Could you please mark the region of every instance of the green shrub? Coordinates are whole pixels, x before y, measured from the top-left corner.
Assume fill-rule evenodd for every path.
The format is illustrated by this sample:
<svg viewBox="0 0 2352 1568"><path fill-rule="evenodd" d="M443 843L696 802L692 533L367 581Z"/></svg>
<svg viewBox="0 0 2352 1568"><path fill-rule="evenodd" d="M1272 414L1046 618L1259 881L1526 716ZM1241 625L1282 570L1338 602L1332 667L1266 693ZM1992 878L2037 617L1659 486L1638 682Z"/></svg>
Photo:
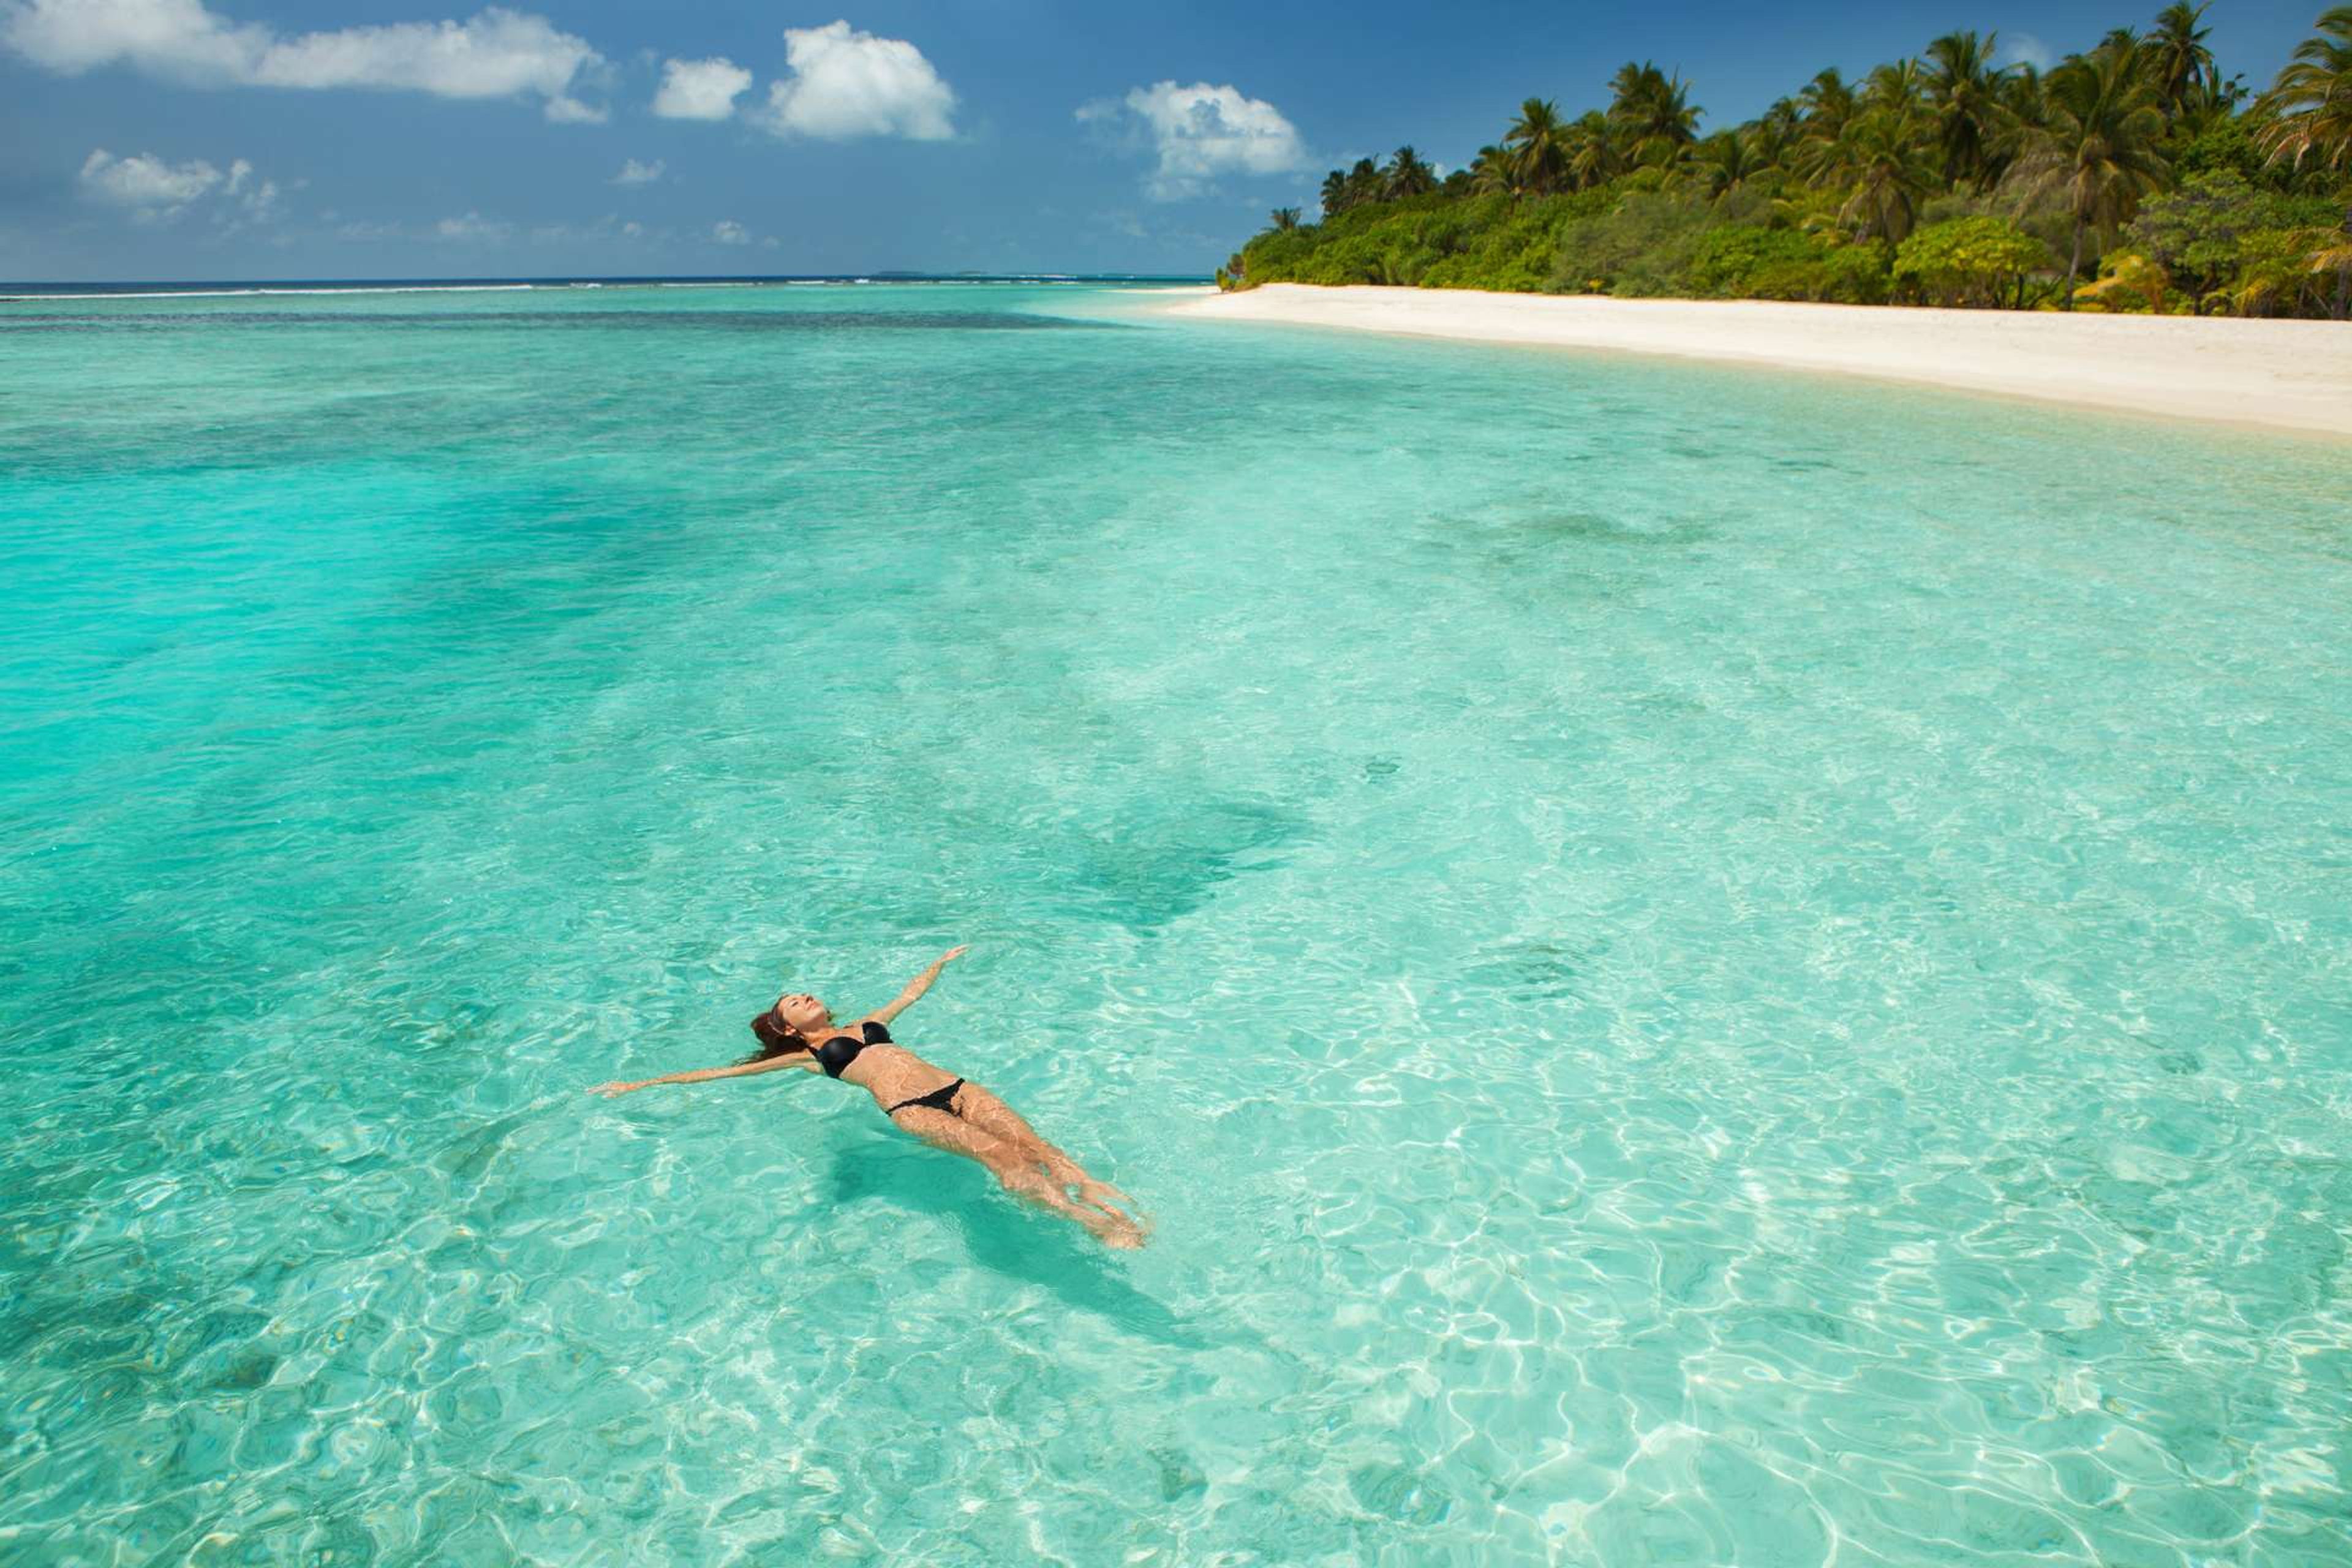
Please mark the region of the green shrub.
<svg viewBox="0 0 2352 1568"><path fill-rule="evenodd" d="M1716 229L1703 237L1696 247L1685 272L1691 293L1706 298L1741 299L1773 297L1759 292L1759 280L1772 268L1804 268L1819 259L1825 247L1813 237L1791 229L1747 225Z"/></svg>
<svg viewBox="0 0 2352 1568"><path fill-rule="evenodd" d="M2144 201L2128 232L2128 242L2165 267L2200 310L2209 297L2230 287L2255 256L2247 247L2252 235L2327 226L2337 218L2341 209L2326 198L2289 195L2261 188L2233 169L2194 174L2174 190Z"/></svg>
<svg viewBox="0 0 2352 1568"><path fill-rule="evenodd" d="M1247 284L1283 281L1325 284L1375 283L1535 291L1550 284L1562 225L1598 204L1585 195L1519 200L1502 195L1448 195L1441 193L1393 202L1373 202L1351 208L1317 226L1284 232L1267 231L1243 250Z"/></svg>
<svg viewBox="0 0 2352 1568"><path fill-rule="evenodd" d="M1896 250L1892 268L1893 280L1934 304L2022 307L2024 277L2052 264L2046 247L2006 217L1988 216L1959 217L1915 231Z"/></svg>
<svg viewBox="0 0 2352 1568"><path fill-rule="evenodd" d="M1710 219L1706 202L1693 195L1636 189L1612 205L1573 217L1563 226L1549 285L1556 290L1591 291L1597 283L1602 291L1623 296L1646 297L1685 292L1683 278Z"/></svg>

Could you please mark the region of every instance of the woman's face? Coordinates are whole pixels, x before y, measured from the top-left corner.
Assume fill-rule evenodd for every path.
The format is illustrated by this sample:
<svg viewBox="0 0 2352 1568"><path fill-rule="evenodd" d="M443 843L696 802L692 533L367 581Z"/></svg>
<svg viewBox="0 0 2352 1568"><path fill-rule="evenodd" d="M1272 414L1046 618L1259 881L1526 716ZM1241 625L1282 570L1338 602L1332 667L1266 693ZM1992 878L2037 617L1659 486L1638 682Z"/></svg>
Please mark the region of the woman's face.
<svg viewBox="0 0 2352 1568"><path fill-rule="evenodd" d="M831 1025L831 1016L823 1003L808 994L788 994L779 998L774 1008L777 1017L803 1035L814 1035Z"/></svg>

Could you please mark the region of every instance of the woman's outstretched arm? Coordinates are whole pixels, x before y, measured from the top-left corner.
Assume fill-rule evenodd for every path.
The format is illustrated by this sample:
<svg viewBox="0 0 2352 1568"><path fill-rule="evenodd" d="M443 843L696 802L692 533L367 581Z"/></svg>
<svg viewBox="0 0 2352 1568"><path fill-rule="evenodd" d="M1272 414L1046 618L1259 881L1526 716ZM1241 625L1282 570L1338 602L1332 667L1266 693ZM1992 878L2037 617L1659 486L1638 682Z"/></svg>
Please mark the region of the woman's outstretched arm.
<svg viewBox="0 0 2352 1568"><path fill-rule="evenodd" d="M942 955L911 981L893 1002L866 1016L887 1026L899 1014L923 995L947 963L963 955L969 949L961 944Z"/></svg>
<svg viewBox="0 0 2352 1568"><path fill-rule="evenodd" d="M696 1083L723 1079L760 1074L798 1065L790 1054L756 1062L674 1073L639 1081L616 1080L596 1085L589 1091L613 1098L633 1091L659 1085Z"/></svg>

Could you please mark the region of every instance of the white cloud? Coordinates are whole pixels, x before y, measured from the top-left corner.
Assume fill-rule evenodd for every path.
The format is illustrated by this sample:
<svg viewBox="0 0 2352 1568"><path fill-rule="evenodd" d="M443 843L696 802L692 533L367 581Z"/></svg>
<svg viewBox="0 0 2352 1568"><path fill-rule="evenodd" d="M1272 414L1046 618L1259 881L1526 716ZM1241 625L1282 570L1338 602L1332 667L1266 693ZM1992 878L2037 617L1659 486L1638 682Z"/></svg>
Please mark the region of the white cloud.
<svg viewBox="0 0 2352 1568"><path fill-rule="evenodd" d="M265 179L255 181L254 166L247 161L242 158L234 160L221 192L226 196L240 196L238 205L247 221L265 222L276 216L280 190L275 181Z"/></svg>
<svg viewBox="0 0 2352 1568"><path fill-rule="evenodd" d="M616 213L607 213L587 222L560 222L537 226L528 231L529 241L541 245L565 244L593 244L644 237L647 232L643 225L634 222L623 223ZM509 230L511 226L499 225L500 230Z"/></svg>
<svg viewBox="0 0 2352 1568"><path fill-rule="evenodd" d="M657 117L702 121L724 121L734 113L734 100L751 85L752 73L721 56L704 59L669 59L665 62L663 80L651 107Z"/></svg>
<svg viewBox="0 0 2352 1568"><path fill-rule="evenodd" d="M103 149L96 149L83 161L78 179L87 199L126 210L140 223L173 220L197 203L205 201L213 224L228 231L273 221L280 216L281 188L276 181L259 177L249 160L233 158L226 174L207 160L196 159L173 165L146 152L121 158Z"/></svg>
<svg viewBox="0 0 2352 1568"><path fill-rule="evenodd" d="M0 0L0 43L44 68L71 75L117 63L172 81L206 87L255 86L312 89L358 88L417 91L457 100L534 96L543 100L548 119L560 121L601 121L605 113L571 96L576 83L604 68L602 57L582 38L561 31L541 17L493 5L467 21L396 23L286 36L263 24L232 22L195 0Z"/></svg>
<svg viewBox="0 0 2352 1568"><path fill-rule="evenodd" d="M912 140L947 140L955 134L950 118L957 101L955 94L914 44L854 30L845 19L823 26L785 31L789 76L772 83L762 121L773 133L836 140L873 136L898 136Z"/></svg>
<svg viewBox="0 0 2352 1568"><path fill-rule="evenodd" d="M544 107L545 119L554 123L604 124L609 120L609 111L604 106L589 104L568 95L560 95L548 100Z"/></svg>
<svg viewBox="0 0 2352 1568"><path fill-rule="evenodd" d="M205 10L200 0L9 0L0 14L0 42L40 66L69 75L123 60L154 74L186 80L222 82L247 74L271 42L268 28L233 25Z"/></svg>
<svg viewBox="0 0 2352 1568"><path fill-rule="evenodd" d="M172 216L226 183L234 191L251 170L242 159L232 164L233 175L226 176L211 163L198 159L173 166L147 153L119 158L103 149L96 149L87 158L78 176L84 193L95 200L132 210L136 216L148 218Z"/></svg>
<svg viewBox="0 0 2352 1568"><path fill-rule="evenodd" d="M1158 158L1145 188L1153 200L1171 201L1199 195L1220 174L1234 173L1263 175L1290 172L1306 165L1309 157L1296 128L1271 102L1247 98L1233 86L1201 83L1186 86L1167 80L1129 90L1123 100L1092 101L1076 110L1079 121L1139 132Z"/></svg>
<svg viewBox="0 0 2352 1568"><path fill-rule="evenodd" d="M442 218L436 226L435 233L439 239L472 242L502 242L510 232L510 226L499 221L486 219L477 211L469 211L462 216Z"/></svg>
<svg viewBox="0 0 2352 1568"><path fill-rule="evenodd" d="M666 162L657 159L647 163L630 157L610 183L617 185L631 186L647 184L659 181L666 170Z"/></svg>
<svg viewBox="0 0 2352 1568"><path fill-rule="evenodd" d="M751 236L743 225L734 220L721 220L714 225L711 233L711 237L719 243L734 246L745 245L751 242Z"/></svg>

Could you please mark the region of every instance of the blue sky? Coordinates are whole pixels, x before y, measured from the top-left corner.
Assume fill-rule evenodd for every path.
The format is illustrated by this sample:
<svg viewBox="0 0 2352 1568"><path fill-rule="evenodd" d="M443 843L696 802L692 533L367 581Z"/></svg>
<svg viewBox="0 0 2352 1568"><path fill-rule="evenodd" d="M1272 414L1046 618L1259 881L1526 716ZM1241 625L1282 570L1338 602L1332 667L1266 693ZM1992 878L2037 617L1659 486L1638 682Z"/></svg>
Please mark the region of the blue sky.
<svg viewBox="0 0 2352 1568"><path fill-rule="evenodd" d="M781 5L769 0L522 0L492 8L424 0L0 0L0 279L213 279L983 269L1205 273L1280 204L1308 206L1325 168L1409 142L1444 166L1465 162L1531 93L1580 110L1623 60L1647 58L1690 79L1710 125L1738 123L1827 64L1856 72L1958 26L1998 30L2013 54L2050 58L2151 16L2157 5L1841 3L1563 4L1108 6L1024 0ZM2223 68L2264 87L2316 16L2321 0L2218 0L2207 18Z"/></svg>

